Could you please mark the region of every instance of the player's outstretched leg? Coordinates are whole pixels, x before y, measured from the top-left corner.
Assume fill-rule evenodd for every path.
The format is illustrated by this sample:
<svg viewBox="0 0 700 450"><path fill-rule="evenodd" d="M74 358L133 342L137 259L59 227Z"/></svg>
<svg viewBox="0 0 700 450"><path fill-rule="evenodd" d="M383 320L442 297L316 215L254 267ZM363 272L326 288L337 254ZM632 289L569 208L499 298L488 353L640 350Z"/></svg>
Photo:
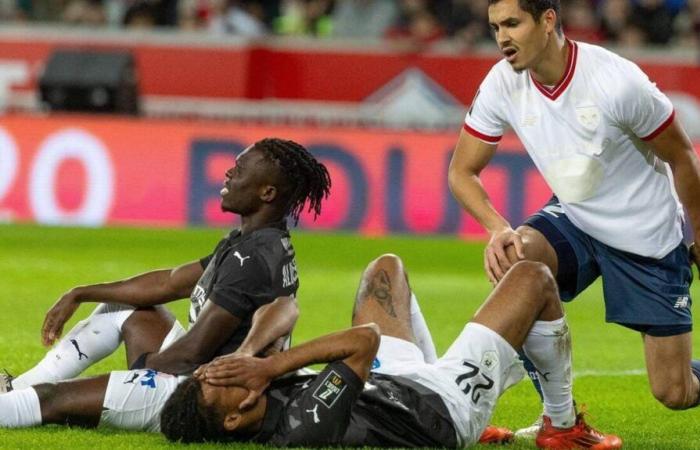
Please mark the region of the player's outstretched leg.
<svg viewBox="0 0 700 450"><path fill-rule="evenodd" d="M44 424L56 424L75 425L85 427L95 427L99 422L102 412L104 399L109 376L104 375L98 377L47 384L42 384L32 387L17 390L0 395L0 427L9 428L22 428L36 426Z"/></svg>

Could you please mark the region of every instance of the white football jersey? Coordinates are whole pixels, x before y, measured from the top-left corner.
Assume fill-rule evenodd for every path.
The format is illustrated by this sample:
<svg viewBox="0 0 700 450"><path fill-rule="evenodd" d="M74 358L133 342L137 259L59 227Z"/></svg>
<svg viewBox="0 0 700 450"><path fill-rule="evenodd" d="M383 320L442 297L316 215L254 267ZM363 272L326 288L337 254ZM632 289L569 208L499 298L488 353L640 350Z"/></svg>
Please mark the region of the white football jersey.
<svg viewBox="0 0 700 450"><path fill-rule="evenodd" d="M490 143L498 143L507 127L512 127L537 167L562 204L562 208L572 223L594 238L614 248L640 255L657 258L665 256L682 241L683 210L675 191L669 165L657 158L645 142L657 136L673 121L674 111L671 103L635 64L598 46L568 41L569 49L568 65L564 77L556 86L547 87L534 80L528 71L516 72L505 59L496 64L483 81L465 120L464 130L481 140Z"/></svg>

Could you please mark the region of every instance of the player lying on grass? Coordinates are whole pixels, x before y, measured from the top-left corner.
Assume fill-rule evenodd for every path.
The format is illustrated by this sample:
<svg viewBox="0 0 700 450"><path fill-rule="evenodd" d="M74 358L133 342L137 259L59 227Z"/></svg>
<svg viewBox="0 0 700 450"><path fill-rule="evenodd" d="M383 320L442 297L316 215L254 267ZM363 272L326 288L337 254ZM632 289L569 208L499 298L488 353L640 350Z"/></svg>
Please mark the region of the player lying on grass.
<svg viewBox="0 0 700 450"><path fill-rule="evenodd" d="M356 298L351 329L327 335L266 358L238 355L223 357L199 369L176 389L161 415L161 430L170 440L185 442L218 441L247 441L278 446L466 447L476 442L487 425L499 395L525 375L516 350L523 349L545 375L542 382L546 418L537 438L537 446L553 449L582 448L612 449L621 447L621 439L592 430L575 411L572 396L570 335L558 297L555 281L545 264L521 261L510 270L445 354L432 364L426 362L422 350L415 343L411 317L413 299L400 258L386 254L371 263L364 272ZM314 363L329 363L319 375L308 377L279 377Z"/></svg>
<svg viewBox="0 0 700 450"><path fill-rule="evenodd" d="M237 156L235 166L227 171L221 194L221 209L241 216L241 225L218 244L212 255L173 269L155 271L117 282L78 287L61 297L47 315L42 332L44 344L51 344L60 336L63 326L83 301L104 301L88 319L77 324L34 368L12 380L2 380L0 391L19 390L32 386L74 378L91 365L115 351L123 339L126 347L128 366L133 369L147 368L178 375L190 373L201 364L237 349L250 330L253 313L260 307L281 296L294 296L298 286L294 252L286 225L287 218L296 222L307 201L317 216L321 210L321 202L329 193L330 181L327 171L305 148L291 141L264 138ZM157 428L158 412L162 404L138 404L149 397L137 385L145 371L114 373L109 380L101 378L97 383L104 401L103 423L139 429ZM190 327L187 333L162 304L182 298L191 296ZM163 402L174 387L150 382ZM125 417L127 407L149 410L142 418ZM37 408L41 398L28 394L27 401ZM130 396L128 405L123 402L127 389Z"/></svg>
<svg viewBox="0 0 700 450"><path fill-rule="evenodd" d="M481 84L469 110L449 168L449 185L457 200L491 235L483 256L487 276L495 285L516 261L524 259L546 263L556 276L562 300L570 302L598 278L602 278L607 322L616 323L641 333L650 388L655 398L669 409L687 409L700 405L700 360L692 360L692 303L689 292L692 275L688 246L683 242L684 208L696 242L700 244L700 161L669 100L637 65L601 47L567 39L562 29L560 0L487 0L489 25L505 59L494 65ZM492 158L506 129L514 131L555 195L542 209L515 229L491 204L479 177Z"/></svg>

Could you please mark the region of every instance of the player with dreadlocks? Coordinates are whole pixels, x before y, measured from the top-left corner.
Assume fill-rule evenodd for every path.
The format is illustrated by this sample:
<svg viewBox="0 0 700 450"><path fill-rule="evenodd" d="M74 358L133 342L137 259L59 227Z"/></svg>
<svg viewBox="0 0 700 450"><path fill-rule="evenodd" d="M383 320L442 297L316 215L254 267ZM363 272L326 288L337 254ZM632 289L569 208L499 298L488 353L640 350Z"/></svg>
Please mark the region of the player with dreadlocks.
<svg viewBox="0 0 700 450"><path fill-rule="evenodd" d="M328 172L304 147L292 141L269 138L257 142L238 154L235 166L227 170L221 193L221 210L240 216L240 227L229 233L207 257L174 268L153 271L120 281L76 287L64 294L48 312L42 330L43 341L47 346L59 341L36 366L13 380L7 379L0 386L0 417L0 427L18 427L54 423L95 426L101 423L126 429L158 431L161 408L180 380L200 365L222 355L234 352L251 355L286 347L298 314L295 296L298 286L295 253L287 227L287 221L296 224L306 205L315 218L320 214L322 201L328 196L331 184ZM70 381L90 366L116 350L123 340L126 348L128 371L117 371L107 375ZM162 304L188 296L191 301L188 332ZM94 312L60 340L64 325L83 302L100 302Z"/></svg>

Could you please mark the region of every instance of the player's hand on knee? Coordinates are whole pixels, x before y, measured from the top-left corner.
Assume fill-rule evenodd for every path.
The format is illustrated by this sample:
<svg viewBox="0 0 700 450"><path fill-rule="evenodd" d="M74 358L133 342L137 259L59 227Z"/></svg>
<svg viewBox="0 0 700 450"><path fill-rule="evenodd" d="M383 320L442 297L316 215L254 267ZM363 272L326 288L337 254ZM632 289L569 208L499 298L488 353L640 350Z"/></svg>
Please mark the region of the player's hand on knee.
<svg viewBox="0 0 700 450"><path fill-rule="evenodd" d="M525 258L523 251L522 237L518 232L509 227L492 233L485 250L484 259L485 270L490 282L494 285L503 278L512 265ZM515 251L508 251L508 246L513 246Z"/></svg>
<svg viewBox="0 0 700 450"><path fill-rule="evenodd" d="M42 341L45 346L51 346L62 334L65 323L69 320L78 308L79 304L76 300L74 292L70 291L60 298L50 309L47 313L42 328Z"/></svg>

